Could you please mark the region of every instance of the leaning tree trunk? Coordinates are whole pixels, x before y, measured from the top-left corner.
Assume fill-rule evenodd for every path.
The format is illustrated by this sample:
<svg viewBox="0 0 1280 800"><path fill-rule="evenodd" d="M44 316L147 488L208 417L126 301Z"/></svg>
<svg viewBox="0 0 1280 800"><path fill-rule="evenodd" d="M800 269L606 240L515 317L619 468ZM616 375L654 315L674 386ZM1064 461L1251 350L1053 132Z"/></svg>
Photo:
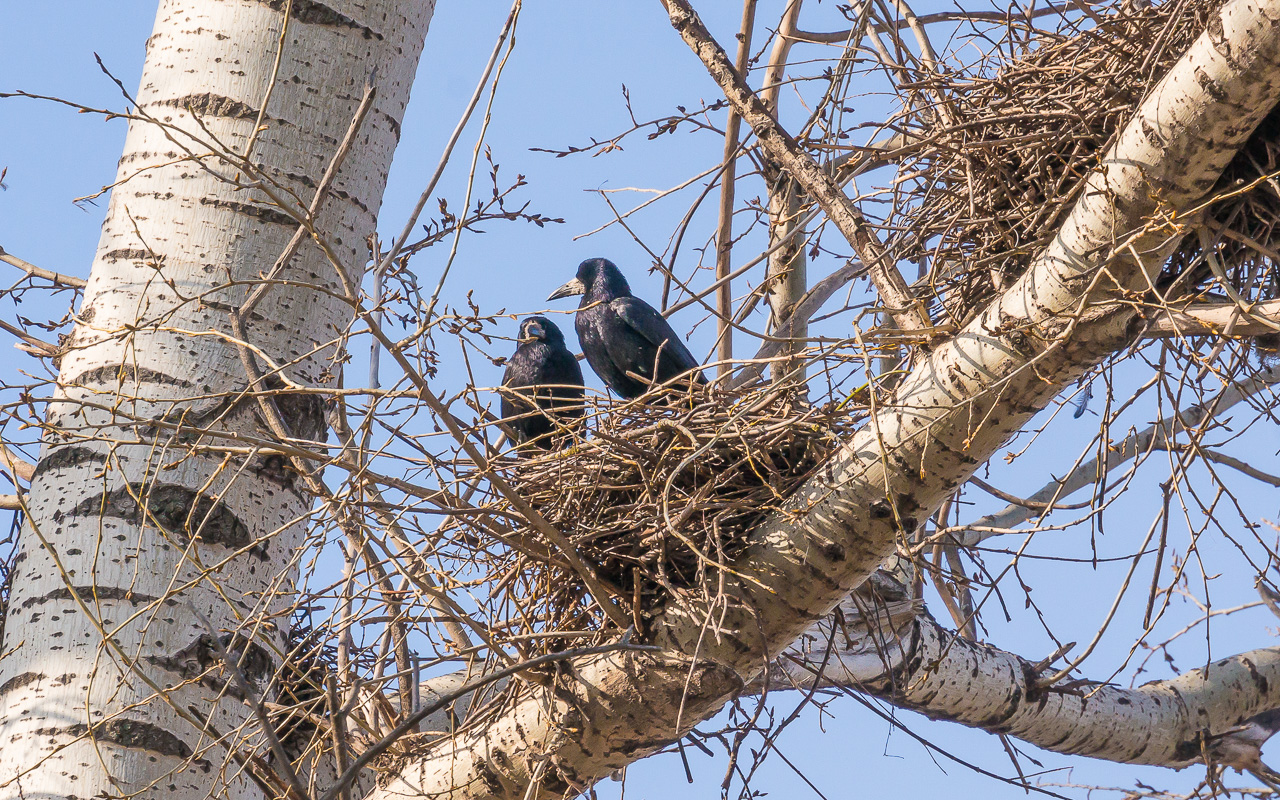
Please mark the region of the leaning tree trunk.
<svg viewBox="0 0 1280 800"><path fill-rule="evenodd" d="M376 84L375 100L317 218L329 255L308 239L243 323L244 339L275 363L257 362L273 389L331 385L335 339L352 316L342 287L358 284L434 0L161 0L114 190L75 335L66 349L21 540L0 669L0 798L71 797L259 798L263 794L248 774L265 745L243 697L267 691L279 666L289 620L276 614L289 608L310 499L292 465L245 443L269 438L268 417L300 440L324 439L323 404L313 392L277 393L270 407L244 394L250 384L229 321L259 277L280 257L354 118L368 78ZM225 654L237 659L243 680L220 668Z"/></svg>

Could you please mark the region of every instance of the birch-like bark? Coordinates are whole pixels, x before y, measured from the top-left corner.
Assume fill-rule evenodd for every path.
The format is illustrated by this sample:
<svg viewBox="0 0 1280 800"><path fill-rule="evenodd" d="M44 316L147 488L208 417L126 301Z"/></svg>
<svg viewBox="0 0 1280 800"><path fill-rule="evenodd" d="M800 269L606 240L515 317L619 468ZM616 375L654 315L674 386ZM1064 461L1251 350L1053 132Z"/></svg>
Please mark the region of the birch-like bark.
<svg viewBox="0 0 1280 800"><path fill-rule="evenodd" d="M161 0L107 216L76 330L61 364L58 395L48 410L48 431L28 500L29 523L22 534L0 668L0 798L122 797L182 800L261 798L263 792L241 765L266 749L244 696L266 694L281 659L303 525L311 502L280 455L200 452L199 444L227 445L226 435L271 436L254 400L241 396L249 384L227 321L245 299L246 283L267 272L284 249L354 115L367 78L376 74L377 100L316 221L339 265L308 240L279 276L291 285L270 290L244 322L248 342L279 361L262 367L282 386L323 387L332 383L333 342L353 313L338 297L359 280L433 4L433 0L340 0L286 3L275 0ZM303 444L326 437L321 398L297 392L273 400L294 438ZM237 660L248 692L222 669L221 649ZM239 169L217 154L246 155L254 167ZM286 201L287 209L271 203L266 188Z"/></svg>
<svg viewBox="0 0 1280 800"><path fill-rule="evenodd" d="M1219 10L1209 27L1142 105L1103 159L1056 238L1017 282L950 340L937 346L900 384L891 399L779 513L758 528L721 592L673 599L655 625L652 638L667 654L611 654L569 663L554 687L529 687L492 719L439 742L424 743L371 799L529 797L584 786L675 739L748 684L763 666L872 572L903 530L910 531L1051 398L1092 364L1138 335L1127 293L1145 290L1181 231L1148 221L1171 218L1208 191L1240 145L1280 96L1280 0L1236 0Z"/></svg>
<svg viewBox="0 0 1280 800"><path fill-rule="evenodd" d="M1052 752L1098 758L1116 762L1178 768L1216 758L1240 757L1222 744L1250 719L1280 707L1280 647L1263 648L1226 658L1169 680L1155 681L1135 689L1082 681L1050 688L1042 682L1055 670L992 646L962 638L915 608L903 587L881 579L864 585L840 606L841 619L829 618L815 625L775 661L770 671L770 688L836 687L877 696L895 705L993 733L1006 733Z"/></svg>
<svg viewBox="0 0 1280 800"><path fill-rule="evenodd" d="M1243 307L1234 303L1212 304L1194 304L1182 309L1172 309L1162 312L1145 331L1145 335L1152 338L1174 338L1222 334L1228 327L1232 336L1241 337L1273 334L1280 330L1280 301L1273 300L1249 304Z"/></svg>
<svg viewBox="0 0 1280 800"><path fill-rule="evenodd" d="M1154 681L1133 690L1081 680L1053 688L1042 682L1055 671L1049 663L1034 663L1019 655L962 638L937 623L895 577L881 570L846 598L832 614L812 626L745 689L745 693L758 694L768 682L768 691L830 689L873 695L894 705L994 733L1006 733L1049 751L1126 763L1178 768L1205 762L1244 768L1256 766L1265 742L1276 726L1264 731L1249 723L1280 708L1280 648L1263 648L1227 658L1169 680ZM469 692L423 722L423 729L448 736L476 715L484 716L480 701ZM424 701L450 696L472 677L465 671L429 679L420 686ZM318 796L334 789L332 770L315 785ZM488 688L486 698L501 690L505 681Z"/></svg>

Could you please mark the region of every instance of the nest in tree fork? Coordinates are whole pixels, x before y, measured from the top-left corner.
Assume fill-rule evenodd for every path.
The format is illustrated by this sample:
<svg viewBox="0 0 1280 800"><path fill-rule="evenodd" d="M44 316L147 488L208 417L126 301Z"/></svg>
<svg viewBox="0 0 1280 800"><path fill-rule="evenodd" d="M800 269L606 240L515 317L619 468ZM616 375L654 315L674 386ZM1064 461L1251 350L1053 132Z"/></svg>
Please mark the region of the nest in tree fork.
<svg viewBox="0 0 1280 800"><path fill-rule="evenodd" d="M901 254L928 265L926 295L933 295L938 318L960 324L1021 274L1049 242L1079 197L1084 181L1147 94L1196 39L1219 4L1216 0L1172 0L1140 11L1120 11L1063 24L1061 30L1041 33L1036 47L1015 57L1001 53L967 70L939 75L915 87L932 101L919 135L929 143L903 166L919 203L897 221ZM1191 233L1171 260L1165 278L1190 292L1222 290L1222 278L1249 301L1280 297L1280 279L1272 255L1280 244L1280 185L1273 177L1280 165L1280 115L1273 110L1225 172L1212 195L1218 196L1201 224L1207 238ZM1222 270L1213 269L1202 253L1206 241Z"/></svg>
<svg viewBox="0 0 1280 800"><path fill-rule="evenodd" d="M509 472L514 487L550 524L556 527L594 568L617 602L643 629L647 613L684 592L702 592L709 575L728 566L740 554L753 527L783 503L853 428L855 420L848 407L818 409L781 392L701 393L695 399L681 394L665 403L652 397L615 407L599 420L588 438L566 449L516 463ZM552 553L545 561L514 549L504 556L512 561L500 573L512 576L501 588L514 603L521 628L531 632L598 631L602 618L579 575L556 557L554 550L532 526L526 525L516 534L531 547ZM546 646L560 646L552 637Z"/></svg>

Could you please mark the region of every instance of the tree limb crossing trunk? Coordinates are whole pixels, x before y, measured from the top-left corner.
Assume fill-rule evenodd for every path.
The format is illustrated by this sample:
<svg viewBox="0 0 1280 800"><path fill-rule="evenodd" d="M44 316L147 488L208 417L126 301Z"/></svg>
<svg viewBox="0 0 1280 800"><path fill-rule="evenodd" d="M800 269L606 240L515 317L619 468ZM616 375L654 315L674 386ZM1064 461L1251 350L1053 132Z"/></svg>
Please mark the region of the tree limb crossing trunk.
<svg viewBox="0 0 1280 800"><path fill-rule="evenodd" d="M336 0L313 2L162 0L148 50L141 85L77 329L61 365L58 396L48 409L49 433L32 484L0 664L0 798L83 797L256 800L263 794L237 763L262 745L239 687L221 670L215 634L254 688L264 693L280 662L289 618L272 615L291 606L302 528L311 503L280 456L202 453L190 445L229 443L195 430L260 435L267 431L252 399L236 401L248 384L227 325L247 291L227 281L254 281L280 256L356 110L366 78L376 72L378 99L316 222L340 263L335 265L309 240L280 277L293 285L271 290L245 321L247 339L284 364L275 380L305 387L330 385L334 341L353 315L339 297L344 283L358 284L434 0ZM323 402L314 394L280 394L274 401L297 440L324 439ZM265 190L304 203L287 210L271 203ZM160 419L190 426L180 433L148 423ZM253 144L248 165L235 163ZM281 37L284 8L293 10Z"/></svg>

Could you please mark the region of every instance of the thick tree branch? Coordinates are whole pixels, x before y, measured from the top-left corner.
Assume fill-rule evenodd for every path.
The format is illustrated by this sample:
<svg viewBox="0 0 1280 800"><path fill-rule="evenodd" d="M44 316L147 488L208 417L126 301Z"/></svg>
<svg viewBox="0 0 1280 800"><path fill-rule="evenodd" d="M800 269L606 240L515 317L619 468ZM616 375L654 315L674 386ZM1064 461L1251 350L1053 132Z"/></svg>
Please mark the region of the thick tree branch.
<svg viewBox="0 0 1280 800"><path fill-rule="evenodd" d="M1006 733L1050 751L1126 763L1181 768L1205 760L1229 757L1222 744L1250 719L1280 707L1280 647L1263 648L1227 658L1169 680L1157 681L1132 689L1092 682L1074 682L1068 687L1045 687L1046 665L956 635L923 613L902 619L910 603L899 586L898 594L856 592L841 607L841 614L815 626L777 661L771 688L785 688L836 687L875 695L899 707L914 709L934 719L944 719L995 733ZM1233 745L1248 744L1233 737Z"/></svg>
<svg viewBox="0 0 1280 800"><path fill-rule="evenodd" d="M1170 308L1162 311L1148 327L1144 335L1153 338L1170 338L1192 336L1222 335L1234 319L1235 323L1230 330L1230 336L1242 337L1272 334L1280 329L1280 299L1255 304L1246 310L1234 303L1195 305L1182 309Z"/></svg>
<svg viewBox="0 0 1280 800"><path fill-rule="evenodd" d="M1246 749L1256 761L1266 737L1257 740L1257 726L1250 722L1280 707L1280 648L1263 648L1214 662L1210 667L1132 689L1091 682L1074 682L1068 687L1045 687L1051 658L1038 663L985 644L969 641L938 624L895 578L880 570L776 659L767 674L768 690L838 689L872 695L900 707L994 733L1007 733L1049 751L1128 763L1180 768L1206 760L1234 766ZM452 706L429 717L425 729L446 734L457 729L480 708L473 693L458 694L471 676L461 672L431 679L421 685L424 701L452 699ZM744 690L756 694L766 686L763 675ZM332 793L332 784L319 783L319 791Z"/></svg>

